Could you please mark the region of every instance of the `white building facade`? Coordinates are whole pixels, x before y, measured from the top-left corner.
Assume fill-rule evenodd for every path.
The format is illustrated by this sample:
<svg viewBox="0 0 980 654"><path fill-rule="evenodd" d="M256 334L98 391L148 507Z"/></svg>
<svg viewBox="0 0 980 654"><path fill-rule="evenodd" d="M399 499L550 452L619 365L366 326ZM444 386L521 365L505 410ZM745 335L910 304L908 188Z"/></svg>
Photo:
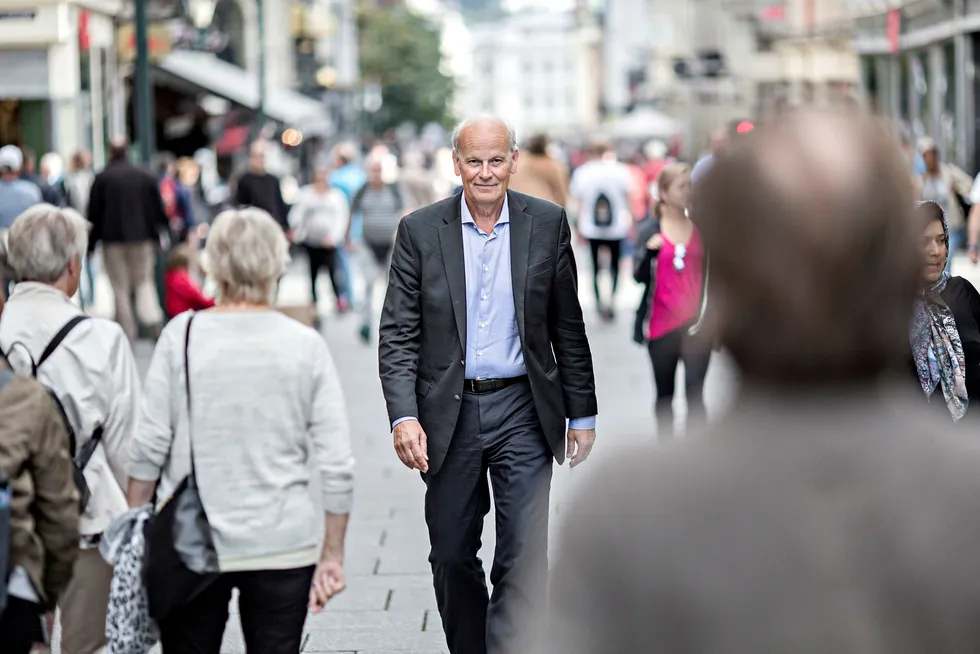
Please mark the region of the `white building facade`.
<svg viewBox="0 0 980 654"><path fill-rule="evenodd" d="M600 121L600 57L601 31L574 12L515 15L499 22L470 26L472 72L461 84L460 93L466 114L490 113L504 117L513 124L520 137L536 132L546 132L555 136L580 132L595 127Z"/></svg>

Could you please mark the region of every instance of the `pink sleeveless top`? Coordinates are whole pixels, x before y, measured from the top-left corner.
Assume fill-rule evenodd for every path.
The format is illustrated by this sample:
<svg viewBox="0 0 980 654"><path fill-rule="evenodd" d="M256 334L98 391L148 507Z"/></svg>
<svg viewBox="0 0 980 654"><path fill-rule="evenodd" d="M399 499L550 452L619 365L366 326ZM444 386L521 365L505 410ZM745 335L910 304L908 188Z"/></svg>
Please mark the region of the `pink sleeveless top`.
<svg viewBox="0 0 980 654"><path fill-rule="evenodd" d="M678 246L663 238L663 245L657 257L656 274L653 295L650 305L651 309L648 337L652 340L659 338L694 321L697 317L700 305L703 280L704 249L699 232L695 226L687 246ZM679 254L679 247L685 250L683 258L683 270L677 270L674 256Z"/></svg>

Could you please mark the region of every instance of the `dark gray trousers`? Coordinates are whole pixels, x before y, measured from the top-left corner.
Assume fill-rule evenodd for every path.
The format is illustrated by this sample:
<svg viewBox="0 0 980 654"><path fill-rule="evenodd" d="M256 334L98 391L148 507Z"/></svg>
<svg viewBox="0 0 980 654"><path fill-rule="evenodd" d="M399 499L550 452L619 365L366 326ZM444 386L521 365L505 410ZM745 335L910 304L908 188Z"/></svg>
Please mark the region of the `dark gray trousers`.
<svg viewBox="0 0 980 654"><path fill-rule="evenodd" d="M521 651L520 641L527 637L528 620L542 613L546 603L548 512L553 456L542 432L528 382L524 381L490 394L464 394L458 421L444 464L435 476L422 475L427 485L425 512L431 547L429 559L432 568L436 598L451 654L508 654ZM492 486L496 524L496 546L490 576L493 592L489 597L485 574L479 552L484 519L490 509L490 486Z"/></svg>

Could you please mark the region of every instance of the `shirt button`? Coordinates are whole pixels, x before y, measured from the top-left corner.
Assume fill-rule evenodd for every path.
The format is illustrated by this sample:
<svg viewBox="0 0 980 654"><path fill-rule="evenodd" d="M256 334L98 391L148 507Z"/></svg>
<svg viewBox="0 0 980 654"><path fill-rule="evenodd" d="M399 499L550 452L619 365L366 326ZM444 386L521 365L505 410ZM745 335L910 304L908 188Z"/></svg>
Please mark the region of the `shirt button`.
<svg viewBox="0 0 980 654"><path fill-rule="evenodd" d="M484 264L483 269L486 273L487 272L489 271L489 267L485 265Z"/></svg>
<svg viewBox="0 0 980 654"><path fill-rule="evenodd" d="M482 300L486 301L489 297L489 295L487 294L483 294L482 296Z"/></svg>
<svg viewBox="0 0 980 654"><path fill-rule="evenodd" d="M478 350L477 353L477 355L482 357L483 352L482 350Z"/></svg>
<svg viewBox="0 0 980 654"><path fill-rule="evenodd" d="M486 326L486 322L481 322L480 324L480 328L485 328Z"/></svg>

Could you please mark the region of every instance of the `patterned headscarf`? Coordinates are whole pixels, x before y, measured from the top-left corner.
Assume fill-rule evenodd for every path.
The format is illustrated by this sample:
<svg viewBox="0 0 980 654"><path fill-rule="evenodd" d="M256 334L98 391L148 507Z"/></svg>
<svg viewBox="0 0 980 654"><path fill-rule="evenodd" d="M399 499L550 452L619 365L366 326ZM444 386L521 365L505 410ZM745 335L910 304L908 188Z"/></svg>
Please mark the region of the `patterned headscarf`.
<svg viewBox="0 0 980 654"><path fill-rule="evenodd" d="M937 387L941 387L946 404L955 421L961 419L966 413L968 402L965 380L965 355L952 312L941 297L950 276L945 270L936 283L924 289L916 303L910 331L910 338L915 364L922 389L930 400ZM948 257L948 227L945 214L940 207ZM918 206L935 203L920 202Z"/></svg>

